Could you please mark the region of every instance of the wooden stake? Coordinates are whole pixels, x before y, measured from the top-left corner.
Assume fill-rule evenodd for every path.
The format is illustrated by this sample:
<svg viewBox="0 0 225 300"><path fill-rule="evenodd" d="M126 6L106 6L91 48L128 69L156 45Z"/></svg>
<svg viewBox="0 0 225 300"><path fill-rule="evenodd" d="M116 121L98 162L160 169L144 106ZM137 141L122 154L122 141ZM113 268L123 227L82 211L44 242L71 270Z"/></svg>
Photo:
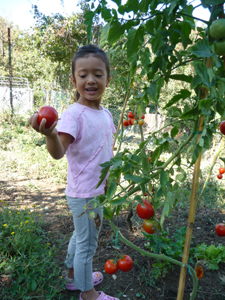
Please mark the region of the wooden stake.
<svg viewBox="0 0 225 300"><path fill-rule="evenodd" d="M187 228L185 241L182 260L183 263L187 264L189 256L190 247L192 234L194 226L197 199L198 185L199 181L200 165L202 152L200 152L199 156L194 166L192 185L191 197L189 211L188 223ZM183 300L184 292L186 277L187 269L183 267L181 267L181 269L178 289L177 300ZM198 132L202 132L204 128L204 117L200 117ZM202 99L206 99L208 92L208 90L204 88L203 91ZM207 62L206 66L207 68L211 68L211 58L207 58ZM198 133L197 142L198 143L200 139L201 135L201 134Z"/></svg>

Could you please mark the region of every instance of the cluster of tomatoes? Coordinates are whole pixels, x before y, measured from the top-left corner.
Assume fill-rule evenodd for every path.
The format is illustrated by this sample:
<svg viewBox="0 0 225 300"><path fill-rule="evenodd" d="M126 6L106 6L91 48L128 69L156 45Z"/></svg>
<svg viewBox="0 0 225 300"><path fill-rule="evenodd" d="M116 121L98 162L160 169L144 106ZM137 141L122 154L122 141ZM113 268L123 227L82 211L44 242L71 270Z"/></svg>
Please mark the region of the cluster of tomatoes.
<svg viewBox="0 0 225 300"><path fill-rule="evenodd" d="M219 174L217 176L218 179L222 179L223 177L222 173L223 175L225 173L225 169L221 167L220 169L219 167Z"/></svg>
<svg viewBox="0 0 225 300"><path fill-rule="evenodd" d="M117 261L113 260L114 259L109 259L105 264L105 272L109 274L113 274L117 272L119 268L122 272L127 272L131 270L133 266L133 261L131 257L127 255L125 255L122 257Z"/></svg>
<svg viewBox="0 0 225 300"><path fill-rule="evenodd" d="M143 224L143 228L145 232L149 234L153 234L154 233L157 226L157 225L154 219L152 219L154 215L154 208L149 202L147 199L143 199L143 201L144 207L142 204L138 203L136 209L137 215L142 219L144 219Z"/></svg>
<svg viewBox="0 0 225 300"><path fill-rule="evenodd" d="M145 116L143 113L140 120L138 117L136 118L134 113L131 111L129 111L127 115L128 119L127 120L123 120L123 126L126 127L133 125L139 125L141 126L145 123L144 118L145 120Z"/></svg>

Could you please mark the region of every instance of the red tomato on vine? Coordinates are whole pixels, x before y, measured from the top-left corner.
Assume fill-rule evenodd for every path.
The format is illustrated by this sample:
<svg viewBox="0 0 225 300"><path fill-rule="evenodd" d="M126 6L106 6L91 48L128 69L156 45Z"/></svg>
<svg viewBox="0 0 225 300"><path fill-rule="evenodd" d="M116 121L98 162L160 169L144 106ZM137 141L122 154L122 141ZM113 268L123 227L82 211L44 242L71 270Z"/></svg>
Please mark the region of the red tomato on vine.
<svg viewBox="0 0 225 300"><path fill-rule="evenodd" d="M131 257L127 255L125 255L120 259L118 261L118 266L121 271L126 272L130 271L132 269L133 265L133 261Z"/></svg>
<svg viewBox="0 0 225 300"><path fill-rule="evenodd" d="M153 234L155 231L157 225L156 225L155 221L150 219L145 219L147 220L144 220L143 224L143 228L145 232L149 234Z"/></svg>
<svg viewBox="0 0 225 300"><path fill-rule="evenodd" d="M224 174L225 170L224 168L220 168L219 171L220 174Z"/></svg>
<svg viewBox="0 0 225 300"><path fill-rule="evenodd" d="M220 124L220 129L221 133L225 135L225 121L222 121Z"/></svg>
<svg viewBox="0 0 225 300"><path fill-rule="evenodd" d="M216 229L214 230L216 230L216 234L221 237L225 236L225 224L221 223L220 223L216 225Z"/></svg>
<svg viewBox="0 0 225 300"><path fill-rule="evenodd" d="M123 125L124 127L128 127L130 124L129 125L129 120L123 120Z"/></svg>
<svg viewBox="0 0 225 300"><path fill-rule="evenodd" d="M105 267L104 266L106 273L111 274L113 274L117 272L118 268L118 264L111 259L110 258L107 262L106 260Z"/></svg>
<svg viewBox="0 0 225 300"><path fill-rule="evenodd" d="M129 112L128 113L128 118L132 118L131 119L135 118L135 113L134 115L132 111L131 111Z"/></svg>
<svg viewBox="0 0 225 300"><path fill-rule="evenodd" d="M139 203L137 204L136 211L138 216L142 219L148 219L154 216L154 207L148 202L149 201L145 199L143 200L144 206Z"/></svg>
<svg viewBox="0 0 225 300"><path fill-rule="evenodd" d="M218 179L222 179L223 178L222 174L218 174L217 177Z"/></svg>

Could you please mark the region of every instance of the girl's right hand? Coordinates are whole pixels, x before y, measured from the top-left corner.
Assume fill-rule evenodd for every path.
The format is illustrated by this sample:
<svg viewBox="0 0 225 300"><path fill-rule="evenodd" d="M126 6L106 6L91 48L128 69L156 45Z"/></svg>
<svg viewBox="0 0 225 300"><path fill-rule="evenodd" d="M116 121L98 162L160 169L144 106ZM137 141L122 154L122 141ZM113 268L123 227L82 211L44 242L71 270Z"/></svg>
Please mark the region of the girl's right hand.
<svg viewBox="0 0 225 300"><path fill-rule="evenodd" d="M41 124L40 122L40 126L37 121L38 117L38 113L36 113L32 115L29 120L29 123L33 129L42 134L49 137L53 137L57 135L57 129L55 128L57 124L57 122L54 122L51 126L50 128L45 128L46 120L47 119L42 119Z"/></svg>

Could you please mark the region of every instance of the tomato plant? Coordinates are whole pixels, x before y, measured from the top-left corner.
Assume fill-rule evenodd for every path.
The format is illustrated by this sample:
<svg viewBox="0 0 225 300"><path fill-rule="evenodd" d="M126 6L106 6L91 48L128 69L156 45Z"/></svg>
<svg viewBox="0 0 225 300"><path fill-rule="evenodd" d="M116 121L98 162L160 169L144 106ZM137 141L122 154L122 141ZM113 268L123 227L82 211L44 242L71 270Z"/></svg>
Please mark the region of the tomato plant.
<svg viewBox="0 0 225 300"><path fill-rule="evenodd" d="M221 133L225 135L225 121L222 121L220 124L220 129Z"/></svg>
<svg viewBox="0 0 225 300"><path fill-rule="evenodd" d="M37 121L40 126L40 124L43 118L47 120L46 121L45 128L50 128L52 124L56 121L58 121L58 114L56 110L53 107L49 106L44 106L39 110L38 114L38 118Z"/></svg>
<svg viewBox="0 0 225 300"><path fill-rule="evenodd" d="M105 265L104 269L105 267L105 272L109 274L113 274L117 272L118 268L118 266L117 262L115 262L111 259L110 259L106 261Z"/></svg>
<svg viewBox="0 0 225 300"><path fill-rule="evenodd" d="M132 111L130 111L130 113L129 111L127 116L129 116L127 117L132 119L135 118L135 113L134 115Z"/></svg>
<svg viewBox="0 0 225 300"><path fill-rule="evenodd" d="M144 219L143 226L144 231L150 234L153 234L154 233L156 228L156 224L154 220L150 219L146 219L145 221Z"/></svg>
<svg viewBox="0 0 225 300"><path fill-rule="evenodd" d="M124 127L128 127L130 124L129 125L129 120L123 120L123 125Z"/></svg>
<svg viewBox="0 0 225 300"><path fill-rule="evenodd" d="M223 178L222 174L218 174L217 177L218 179L222 179Z"/></svg>
<svg viewBox="0 0 225 300"><path fill-rule="evenodd" d="M219 172L220 174L224 174L225 170L225 169L221 167L219 170Z"/></svg>
<svg viewBox="0 0 225 300"><path fill-rule="evenodd" d="M120 259L118 261L118 266L121 271L126 272L130 271L132 269L133 265L133 261L131 257L127 255L125 255Z"/></svg>
<svg viewBox="0 0 225 300"><path fill-rule="evenodd" d="M216 229L214 230L216 230L216 234L221 237L225 236L225 224L221 223L220 223L216 225Z"/></svg>
<svg viewBox="0 0 225 300"><path fill-rule="evenodd" d="M143 200L144 206L139 203L137 204L136 211L138 216L142 219L148 219L154 216L154 207L150 204L148 200L145 199Z"/></svg>

